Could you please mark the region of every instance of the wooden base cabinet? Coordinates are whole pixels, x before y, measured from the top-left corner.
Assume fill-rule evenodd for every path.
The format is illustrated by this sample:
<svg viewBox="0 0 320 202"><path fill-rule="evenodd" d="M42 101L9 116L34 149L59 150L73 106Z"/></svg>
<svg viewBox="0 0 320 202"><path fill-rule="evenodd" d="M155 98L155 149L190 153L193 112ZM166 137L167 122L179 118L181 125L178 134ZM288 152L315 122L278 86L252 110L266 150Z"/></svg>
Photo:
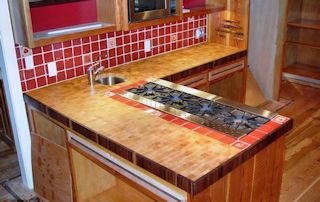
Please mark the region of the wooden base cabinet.
<svg viewBox="0 0 320 202"><path fill-rule="evenodd" d="M75 193L75 197L78 202L86 201L121 202L126 202L137 201L141 202L164 201L187 201L187 193L179 189L157 177L145 171L140 168L97 145L86 140L68 131L68 140L70 158L73 177L73 182Z"/></svg>
<svg viewBox="0 0 320 202"><path fill-rule="evenodd" d="M245 82L246 84L246 58L243 58L236 61L231 62L223 65L217 66L209 72L208 78L209 82L209 93L217 95L230 100L240 102L244 102L246 87Z"/></svg>
<svg viewBox="0 0 320 202"><path fill-rule="evenodd" d="M34 186L34 191L43 197L53 202L59 202L63 201L65 202L72 201L72 185L68 154L66 144L66 134L65 130L40 112L29 110L29 119L31 127L32 149L32 163Z"/></svg>
<svg viewBox="0 0 320 202"><path fill-rule="evenodd" d="M191 197L190 201L195 202L218 202L222 201L227 202L236 202L241 201L245 202L249 201L256 202L256 201L263 202L274 202L279 201L282 179L284 159L284 155L285 137L283 136L277 140L251 158L246 161L228 174L216 182L206 189L195 196Z"/></svg>
<svg viewBox="0 0 320 202"><path fill-rule="evenodd" d="M211 83L209 86L209 93L217 95L234 101L243 102L243 92L244 92L242 84L244 80L243 71L239 71L228 75Z"/></svg>
<svg viewBox="0 0 320 202"><path fill-rule="evenodd" d="M81 201L126 202L137 201L141 202L160 201L210 202L221 201L279 201L283 169L284 155L285 135L279 138L262 150L217 181L199 193L195 195L190 194L152 174L77 133L68 127L64 127L41 112L33 110L32 108L28 107L32 137L32 161L34 177L34 186L36 192L51 201Z"/></svg>

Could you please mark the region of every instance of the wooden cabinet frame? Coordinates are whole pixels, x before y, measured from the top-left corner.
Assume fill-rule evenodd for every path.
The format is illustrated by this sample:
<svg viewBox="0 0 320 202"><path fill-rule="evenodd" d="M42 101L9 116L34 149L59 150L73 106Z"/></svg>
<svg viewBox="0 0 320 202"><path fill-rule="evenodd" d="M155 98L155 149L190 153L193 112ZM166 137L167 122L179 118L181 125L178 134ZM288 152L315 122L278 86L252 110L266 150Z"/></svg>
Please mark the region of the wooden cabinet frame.
<svg viewBox="0 0 320 202"><path fill-rule="evenodd" d="M15 149L14 140L14 139L10 122L10 120L8 108L5 94L4 89L3 83L1 80L0 85L0 117L1 121L0 122L2 123L1 125L0 139L6 142L11 148Z"/></svg>
<svg viewBox="0 0 320 202"><path fill-rule="evenodd" d="M76 201L96 200L99 198L109 197L114 198L112 194L117 196L117 200L122 201L122 196L118 196L119 191L111 191L113 186L118 186L113 180L121 182L119 189L122 185L121 184L126 184L125 186L130 187L132 193L122 193L128 195L132 195L134 201L157 201L161 202L170 201L176 201L179 199L186 201L188 197L187 193L150 174L137 168L137 167L118 156L91 142L80 137L72 132L68 132L68 140L69 156L71 165L72 175ZM105 180L96 181L96 179L88 179L86 180L84 175L94 175L94 176ZM156 184L151 183L157 181L160 187L156 187ZM85 193L81 192L86 189ZM88 171L84 174L84 170ZM90 187L96 187L93 189Z"/></svg>
<svg viewBox="0 0 320 202"><path fill-rule="evenodd" d="M320 42L319 38L320 30L320 17L319 12L320 4L318 0L286 0L286 12L283 35L282 67L279 76L280 84L282 79L297 83L314 87L320 88L320 61L319 57L320 53Z"/></svg>
<svg viewBox="0 0 320 202"><path fill-rule="evenodd" d="M225 5L224 4L208 3L203 7L195 8L190 9L190 13L183 13L183 0L176 0L177 4L176 13L176 15L158 19L144 21L142 22L135 22L131 23L129 22L128 9L128 5L127 0L123 0L122 3L122 30L126 31L132 29L136 29L155 25L162 24L179 21L180 20L187 17L190 17L198 15L204 15L219 12L224 10L225 9Z"/></svg>
<svg viewBox="0 0 320 202"><path fill-rule="evenodd" d="M63 34L45 38L36 38L33 31L32 24L30 9L29 0L10 0L9 2L15 41L17 44L32 48L46 45L58 42L79 38L95 35L112 31L117 31L121 29L121 2L124 0L97 0L97 14L98 16L97 21L102 23L102 27L98 28L75 32L70 32Z"/></svg>
<svg viewBox="0 0 320 202"><path fill-rule="evenodd" d="M227 8L221 12L209 14L208 29L208 41L211 42L223 44L229 46L237 47L247 49L248 45L249 25L250 0L206 0L207 6L214 5ZM240 33L241 31L243 34L242 40L238 40L238 37L232 31L228 33L229 32L219 32L218 29L224 21L224 20L228 20L236 22L235 25L241 27Z"/></svg>

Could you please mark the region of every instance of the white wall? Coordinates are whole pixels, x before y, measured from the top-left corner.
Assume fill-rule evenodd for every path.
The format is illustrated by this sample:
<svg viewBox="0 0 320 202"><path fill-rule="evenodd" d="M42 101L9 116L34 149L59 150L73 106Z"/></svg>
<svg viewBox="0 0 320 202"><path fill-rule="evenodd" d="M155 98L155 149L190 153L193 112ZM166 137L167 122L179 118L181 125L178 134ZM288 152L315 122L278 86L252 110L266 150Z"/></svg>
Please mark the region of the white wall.
<svg viewBox="0 0 320 202"><path fill-rule="evenodd" d="M24 185L31 189L33 188L32 168L31 159L31 141L29 129L23 97L20 81L17 62L14 42L10 19L8 4L7 0L0 0L0 11L1 15L0 20L0 64L3 81L9 110L10 120L11 123L17 151L20 169Z"/></svg>
<svg viewBox="0 0 320 202"><path fill-rule="evenodd" d="M278 94L274 90L275 85L278 85L278 80L276 73L278 73L277 68L278 56L277 51L282 47L278 44L278 29L279 25L278 23L282 16L279 16L280 10L282 7L280 5L283 0L251 0L250 13L250 21L249 44L248 63L253 74L258 83L266 98L270 100L275 98L275 94ZM282 32L281 28L279 32Z"/></svg>

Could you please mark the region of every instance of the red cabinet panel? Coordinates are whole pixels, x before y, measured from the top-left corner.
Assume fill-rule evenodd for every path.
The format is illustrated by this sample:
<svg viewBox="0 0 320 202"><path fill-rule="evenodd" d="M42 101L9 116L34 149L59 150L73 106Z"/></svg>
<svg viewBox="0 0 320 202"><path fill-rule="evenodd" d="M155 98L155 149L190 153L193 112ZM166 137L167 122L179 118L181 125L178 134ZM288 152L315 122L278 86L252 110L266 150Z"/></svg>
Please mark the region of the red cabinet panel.
<svg viewBox="0 0 320 202"><path fill-rule="evenodd" d="M184 8L188 8L199 7L205 6L206 2L205 0L183 0L183 2Z"/></svg>
<svg viewBox="0 0 320 202"><path fill-rule="evenodd" d="M84 1L76 2L53 5L38 7L31 8L31 16L32 20L33 32L37 32L64 27L82 24L87 23L97 22L97 9L96 0L86 0Z"/></svg>

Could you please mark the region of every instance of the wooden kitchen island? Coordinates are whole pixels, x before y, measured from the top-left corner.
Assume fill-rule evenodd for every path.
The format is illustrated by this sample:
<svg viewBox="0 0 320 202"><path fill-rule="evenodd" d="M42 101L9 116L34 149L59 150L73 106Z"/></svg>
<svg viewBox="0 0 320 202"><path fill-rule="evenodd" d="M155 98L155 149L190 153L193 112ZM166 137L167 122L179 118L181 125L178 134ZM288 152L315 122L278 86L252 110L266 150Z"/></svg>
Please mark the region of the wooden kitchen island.
<svg viewBox="0 0 320 202"><path fill-rule="evenodd" d="M278 115L257 130L238 140L209 129L152 109L140 104L136 104L121 97L117 93L150 77L163 78L221 59L228 62L229 58L238 59L245 56L244 50L215 44L208 44L190 48L119 67L108 71L112 73L123 75L127 78L127 82L111 87L96 84L91 90L86 77L82 77L26 93L25 98L27 105L32 137L32 150L35 191L51 201L240 201L278 201L280 192L284 154L284 134L292 128L292 120Z"/></svg>

